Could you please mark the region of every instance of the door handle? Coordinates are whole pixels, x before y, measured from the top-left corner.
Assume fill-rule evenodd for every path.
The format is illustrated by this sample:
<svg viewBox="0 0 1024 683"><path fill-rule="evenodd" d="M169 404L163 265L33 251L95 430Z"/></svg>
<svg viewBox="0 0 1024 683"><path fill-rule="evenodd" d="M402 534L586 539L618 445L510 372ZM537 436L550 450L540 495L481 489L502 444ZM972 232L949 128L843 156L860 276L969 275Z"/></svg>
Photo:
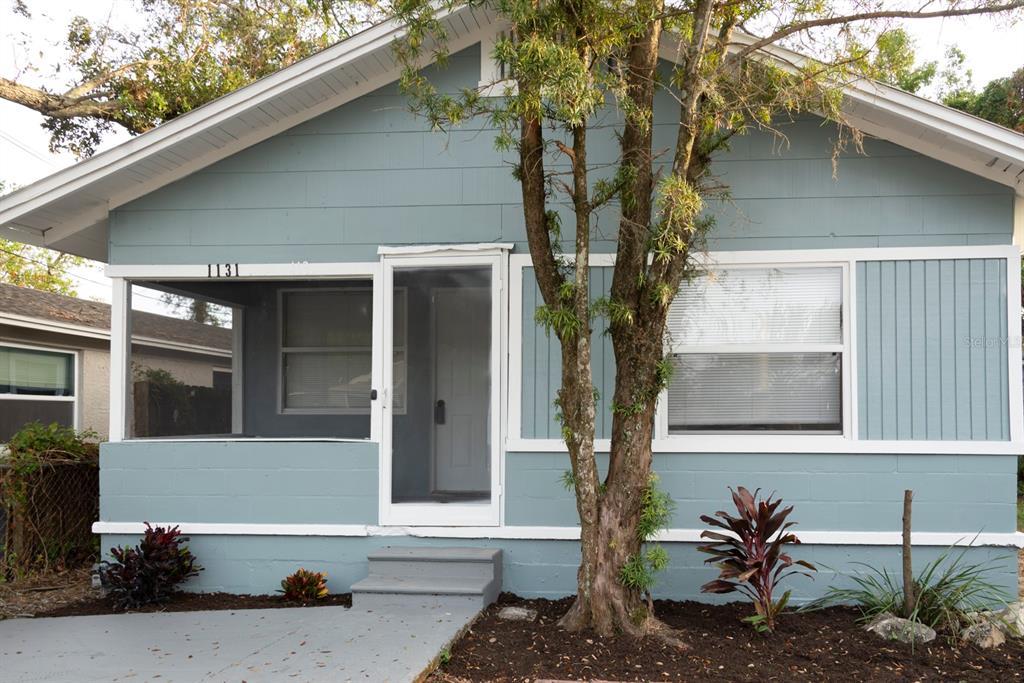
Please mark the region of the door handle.
<svg viewBox="0 0 1024 683"><path fill-rule="evenodd" d="M446 405L444 400L438 400L435 405L434 412L434 417L435 423L440 425L445 424L446 418Z"/></svg>

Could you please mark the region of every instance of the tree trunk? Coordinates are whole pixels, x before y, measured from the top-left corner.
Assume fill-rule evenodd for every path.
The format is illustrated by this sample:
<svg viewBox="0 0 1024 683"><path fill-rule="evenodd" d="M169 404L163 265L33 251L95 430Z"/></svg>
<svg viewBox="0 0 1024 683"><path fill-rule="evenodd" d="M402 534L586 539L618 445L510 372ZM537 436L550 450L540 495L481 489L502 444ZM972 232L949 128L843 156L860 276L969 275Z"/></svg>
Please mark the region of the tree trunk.
<svg viewBox="0 0 1024 683"><path fill-rule="evenodd" d="M905 490L904 494L902 540L902 573L904 596L903 617L909 618L916 608L916 591L913 574L911 534L912 524L912 510L913 490Z"/></svg>

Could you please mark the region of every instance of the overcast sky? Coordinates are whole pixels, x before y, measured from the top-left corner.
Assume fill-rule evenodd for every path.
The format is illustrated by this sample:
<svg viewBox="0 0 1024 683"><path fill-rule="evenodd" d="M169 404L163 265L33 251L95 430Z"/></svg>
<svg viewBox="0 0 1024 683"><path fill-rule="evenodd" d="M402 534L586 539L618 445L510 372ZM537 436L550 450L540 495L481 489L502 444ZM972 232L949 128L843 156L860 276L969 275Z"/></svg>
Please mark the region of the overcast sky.
<svg viewBox="0 0 1024 683"><path fill-rule="evenodd" d="M11 12L11 0L0 0L0 76L19 79L33 85L41 84L61 55L59 47L71 18L78 13L98 23L110 18L115 25L124 26L140 23L131 0L48 0L28 3L34 14L30 22ZM942 60L948 46L957 45L967 56L966 66L972 71L975 87L1007 75L1024 64L1024 21L1012 26L988 16L962 19L937 19L906 22L906 26L917 41L917 52L921 60ZM48 149L48 135L41 128L42 116L12 103L0 99L0 180L19 185L26 185L74 162L70 154L51 154ZM79 289L81 296L109 300L109 286L98 270L80 273ZM123 133L108 135L101 149L112 146L129 137ZM23 71L30 61L43 66L41 73ZM69 85L58 80L44 83L55 88Z"/></svg>

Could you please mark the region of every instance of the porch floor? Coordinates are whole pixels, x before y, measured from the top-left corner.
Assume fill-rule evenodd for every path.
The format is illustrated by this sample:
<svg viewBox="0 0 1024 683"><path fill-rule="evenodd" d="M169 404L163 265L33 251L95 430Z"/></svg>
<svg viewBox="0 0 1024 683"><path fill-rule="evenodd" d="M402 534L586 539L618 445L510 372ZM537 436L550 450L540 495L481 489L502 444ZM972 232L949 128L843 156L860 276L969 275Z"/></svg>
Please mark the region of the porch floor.
<svg viewBox="0 0 1024 683"><path fill-rule="evenodd" d="M374 681L394 683L413 681L474 617L479 609L464 601L433 598L418 605L402 604L401 608L375 610L335 607L143 614L8 620L0 623L0 657L3 680L34 681L124 681L157 680L169 683L201 681Z"/></svg>

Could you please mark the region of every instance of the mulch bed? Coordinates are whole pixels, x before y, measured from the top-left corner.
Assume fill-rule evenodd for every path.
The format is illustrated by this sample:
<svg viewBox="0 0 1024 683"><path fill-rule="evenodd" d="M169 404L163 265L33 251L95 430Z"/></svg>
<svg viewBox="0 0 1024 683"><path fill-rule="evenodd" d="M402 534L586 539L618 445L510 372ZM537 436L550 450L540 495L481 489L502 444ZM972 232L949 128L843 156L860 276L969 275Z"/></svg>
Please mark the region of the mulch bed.
<svg viewBox="0 0 1024 683"><path fill-rule="evenodd" d="M128 611L132 613L180 612L224 610L270 609L281 608L334 606L351 607L351 594L331 594L317 601L305 603L285 600L281 595L238 595L218 592L208 593L192 593L180 592L174 594L170 601L162 604L147 606ZM52 617L121 614L126 612L114 608L112 601L109 597L94 596L83 600L35 614L35 617Z"/></svg>
<svg viewBox="0 0 1024 683"><path fill-rule="evenodd" d="M450 660L430 679L436 683L533 681L539 679L635 681L686 681L701 680L746 681L918 681L922 680L1009 681L1024 679L1024 640L1011 640L993 651L951 644L941 635L929 645L916 648L886 642L862 630L856 622L859 613L849 608L835 608L818 612L783 615L775 635L764 637L739 620L751 613L750 605L739 603L716 606L692 602L657 601L655 614L679 631L691 648L683 652L657 639L601 638L592 633L570 634L555 625L572 600L526 600L504 593L497 604L489 607L450 651ZM536 622L501 621L496 616L499 609L509 603L537 609L540 616Z"/></svg>

